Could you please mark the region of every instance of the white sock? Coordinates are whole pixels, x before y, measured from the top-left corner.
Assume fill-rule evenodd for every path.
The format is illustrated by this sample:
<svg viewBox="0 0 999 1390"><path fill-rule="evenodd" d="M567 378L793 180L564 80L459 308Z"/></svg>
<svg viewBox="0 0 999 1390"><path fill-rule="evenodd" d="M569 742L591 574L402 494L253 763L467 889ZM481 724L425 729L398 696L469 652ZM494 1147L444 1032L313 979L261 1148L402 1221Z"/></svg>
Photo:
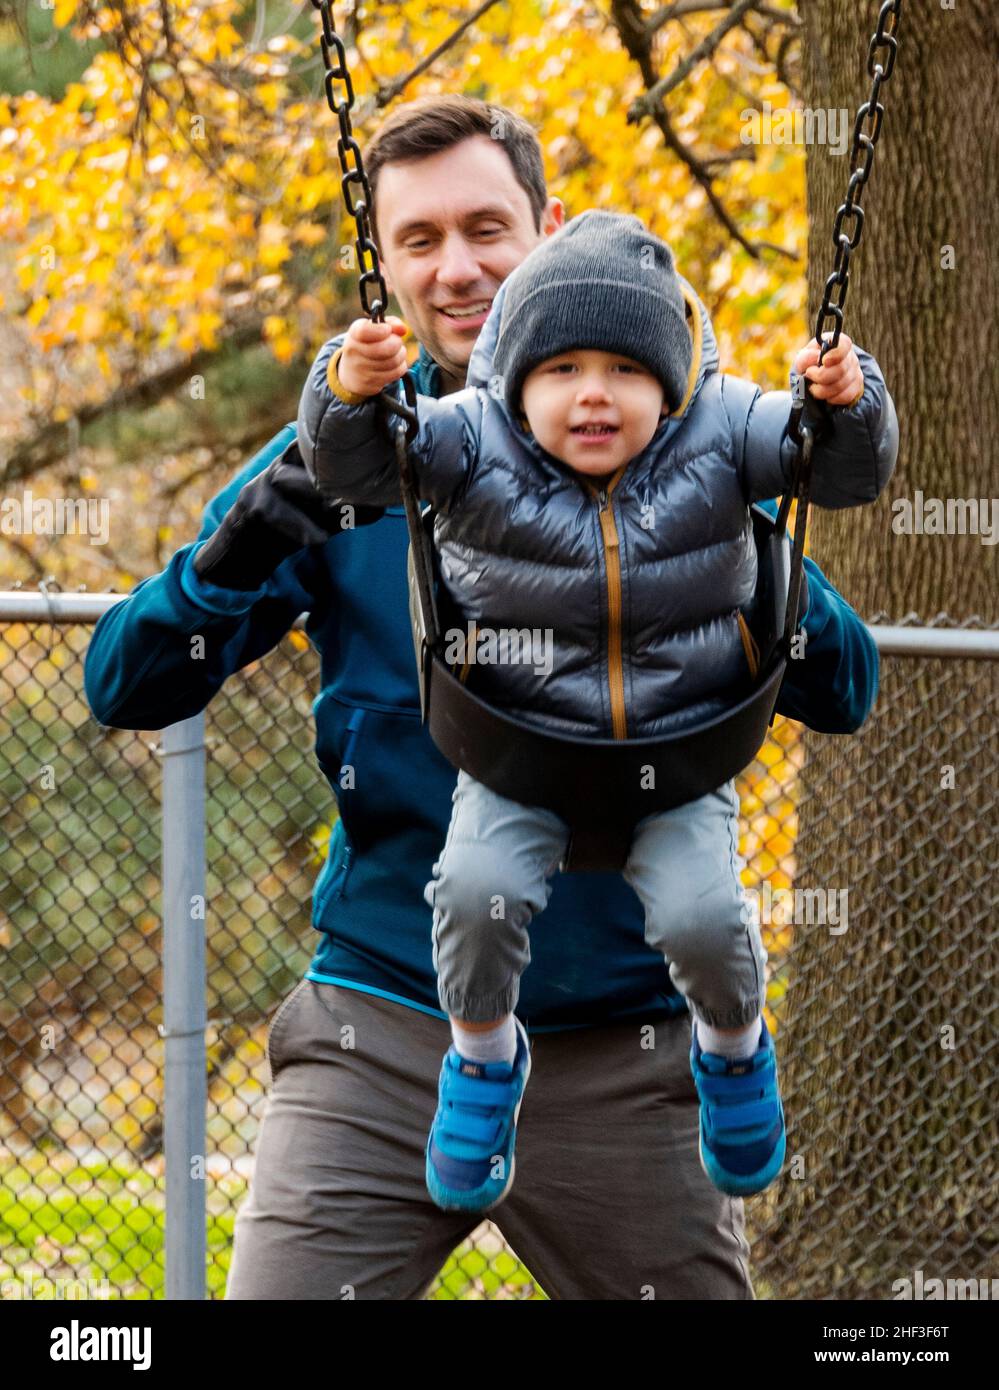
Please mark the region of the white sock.
<svg viewBox="0 0 999 1390"><path fill-rule="evenodd" d="M695 1018L698 1041L702 1051L734 1059L745 1059L753 1056L758 1049L761 1027L761 1018L759 1015L752 1023L736 1031L721 1031L703 1022L699 1017Z"/></svg>
<svg viewBox="0 0 999 1390"><path fill-rule="evenodd" d="M481 1031L470 1031L454 1018L450 1019L454 1046L461 1057L467 1060L484 1064L502 1062L512 1065L516 1054L517 1037L512 1013L493 1028Z"/></svg>

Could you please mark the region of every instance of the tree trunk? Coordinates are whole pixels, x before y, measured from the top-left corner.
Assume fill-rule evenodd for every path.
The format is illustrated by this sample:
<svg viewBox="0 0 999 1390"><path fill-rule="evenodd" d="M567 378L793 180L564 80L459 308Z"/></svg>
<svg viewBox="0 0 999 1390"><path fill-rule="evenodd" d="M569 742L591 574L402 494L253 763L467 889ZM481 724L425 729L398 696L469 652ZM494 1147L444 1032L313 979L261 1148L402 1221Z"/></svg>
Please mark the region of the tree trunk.
<svg viewBox="0 0 999 1390"><path fill-rule="evenodd" d="M849 890L848 930L796 923L781 1049L789 1157L779 1189L765 1200L756 1261L775 1292L785 1297L893 1298L898 1279L986 1276L995 1247L995 1109L989 1102L995 1075L997 894L996 663L886 656L877 706L863 733L849 740L807 735L796 887ZM999 399L996 229L999 224L997 38L994 0L955 0L954 9L908 0L894 73L880 92L886 119L863 200L867 219L854 257L843 331L877 358L897 406L901 431L900 461L885 496L872 506L846 512L811 512L810 553L863 617L997 621L997 551L975 535L894 534L892 500L999 498ZM804 105L853 112L871 91L865 61L878 10L877 0L810 0L804 7ZM821 146L808 149L810 332L833 261L832 223L849 181L849 159ZM942 269L945 247L953 247L954 269Z"/></svg>

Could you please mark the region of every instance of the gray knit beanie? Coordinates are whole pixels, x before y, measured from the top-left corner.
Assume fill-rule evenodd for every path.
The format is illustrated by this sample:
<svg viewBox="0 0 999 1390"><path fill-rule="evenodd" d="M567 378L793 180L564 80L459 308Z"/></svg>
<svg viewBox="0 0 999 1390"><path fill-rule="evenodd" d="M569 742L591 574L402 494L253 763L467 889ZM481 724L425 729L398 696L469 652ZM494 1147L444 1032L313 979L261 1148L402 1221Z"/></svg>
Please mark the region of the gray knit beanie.
<svg viewBox="0 0 999 1390"><path fill-rule="evenodd" d="M507 278L493 362L494 372L502 378L504 397L513 415L520 411L520 391L527 374L542 361L573 349L597 349L630 357L648 367L662 382L669 411L675 410L684 397L693 353L685 316L685 303L670 249L635 216L590 209L567 222L564 227L540 243Z"/></svg>

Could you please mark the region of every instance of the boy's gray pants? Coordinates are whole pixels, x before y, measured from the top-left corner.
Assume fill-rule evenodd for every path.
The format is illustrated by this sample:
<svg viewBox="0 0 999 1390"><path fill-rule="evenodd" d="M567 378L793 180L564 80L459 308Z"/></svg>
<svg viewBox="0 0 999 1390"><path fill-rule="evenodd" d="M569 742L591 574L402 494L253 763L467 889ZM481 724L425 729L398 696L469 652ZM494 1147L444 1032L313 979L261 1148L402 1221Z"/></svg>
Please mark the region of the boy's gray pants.
<svg viewBox="0 0 999 1390"><path fill-rule="evenodd" d="M250 1193L239 1209L226 1298L261 1300L421 1299L453 1249L479 1225L480 1216L438 1210L425 1189L425 1146L437 1103L438 1075L451 1035L447 1021L395 1002L331 984L303 980L283 1003L271 1026L267 1047L273 1080L257 1144ZM752 1300L741 1200L719 1193L702 1171L698 1156L698 1100L689 1067L690 1018L684 1015L532 1035L533 1070L518 1123L516 1180L508 1197L489 1215L549 1298L575 1300Z"/></svg>
<svg viewBox="0 0 999 1390"><path fill-rule="evenodd" d="M445 845L424 893L433 910L433 957L442 1009L463 1021L488 1023L515 1009L521 977L531 958L527 923L548 904L551 877L565 856L570 828L554 812L505 799L461 771L452 798L453 810ZM739 876L744 863L738 853L738 798L732 781L696 801L638 821L624 875L645 908L647 944L666 958L673 984L704 1023L724 1028L745 1026L760 1016L764 1004L766 951L762 943L754 899L745 893Z"/></svg>

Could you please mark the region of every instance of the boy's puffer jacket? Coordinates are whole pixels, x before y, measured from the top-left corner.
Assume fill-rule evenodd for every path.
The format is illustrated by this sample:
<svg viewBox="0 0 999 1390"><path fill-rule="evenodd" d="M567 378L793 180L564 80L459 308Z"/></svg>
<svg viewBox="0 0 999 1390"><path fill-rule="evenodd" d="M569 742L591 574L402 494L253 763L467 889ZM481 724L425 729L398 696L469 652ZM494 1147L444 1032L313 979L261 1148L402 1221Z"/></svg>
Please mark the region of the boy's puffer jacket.
<svg viewBox="0 0 999 1390"><path fill-rule="evenodd" d="M523 720L571 734L621 738L659 735L718 713L749 688L755 657L742 615L755 593L757 562L748 504L779 495L788 485L795 447L787 434L791 392L761 392L749 383L718 372L718 347L705 307L682 276L694 353L685 399L660 425L648 447L608 480L585 479L548 453L488 389L504 288L499 289L473 352L465 389L441 399L418 397L419 433L409 447L422 498L433 502L442 580L461 614L479 629L550 632L551 673L526 660L471 666L469 688ZM302 459L323 496L366 505L394 505L401 499L394 449L376 400L356 405L333 394L327 375L344 335L326 343L314 362L299 405L297 432ZM875 360L857 346L865 387L859 403L831 410L831 429L813 452L812 501L823 508L842 508L876 500L894 470L899 432L894 406Z"/></svg>

